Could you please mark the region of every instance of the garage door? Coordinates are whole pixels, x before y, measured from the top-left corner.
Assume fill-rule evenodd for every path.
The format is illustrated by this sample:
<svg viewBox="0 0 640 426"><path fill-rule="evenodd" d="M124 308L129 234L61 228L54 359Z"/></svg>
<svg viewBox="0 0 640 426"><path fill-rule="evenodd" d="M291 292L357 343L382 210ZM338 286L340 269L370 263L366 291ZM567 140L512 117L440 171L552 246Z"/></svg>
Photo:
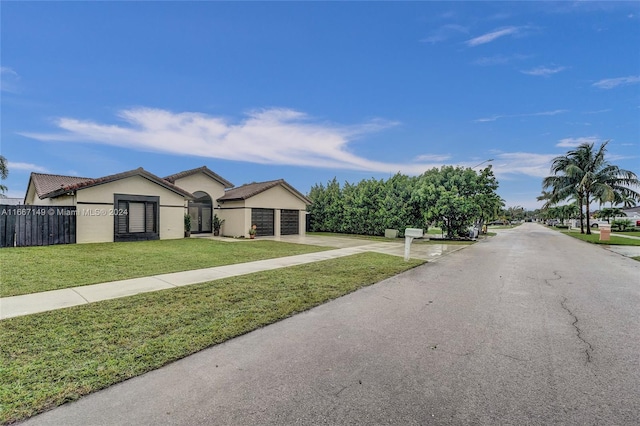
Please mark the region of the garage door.
<svg viewBox="0 0 640 426"><path fill-rule="evenodd" d="M252 224L257 225L257 236L274 236L274 218L275 214L273 209L260 209L252 208L251 218Z"/></svg>
<svg viewBox="0 0 640 426"><path fill-rule="evenodd" d="M296 210L281 210L281 235L295 235L299 233L299 212Z"/></svg>

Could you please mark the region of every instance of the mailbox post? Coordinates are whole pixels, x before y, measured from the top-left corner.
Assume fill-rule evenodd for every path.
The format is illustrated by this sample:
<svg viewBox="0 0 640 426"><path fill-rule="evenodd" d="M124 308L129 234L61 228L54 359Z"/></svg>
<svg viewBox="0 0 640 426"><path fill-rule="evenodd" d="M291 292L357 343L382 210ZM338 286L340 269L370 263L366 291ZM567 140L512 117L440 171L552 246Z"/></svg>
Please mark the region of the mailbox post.
<svg viewBox="0 0 640 426"><path fill-rule="evenodd" d="M423 229L415 228L405 228L405 242L404 261L408 261L410 257L410 248L413 238L423 238Z"/></svg>

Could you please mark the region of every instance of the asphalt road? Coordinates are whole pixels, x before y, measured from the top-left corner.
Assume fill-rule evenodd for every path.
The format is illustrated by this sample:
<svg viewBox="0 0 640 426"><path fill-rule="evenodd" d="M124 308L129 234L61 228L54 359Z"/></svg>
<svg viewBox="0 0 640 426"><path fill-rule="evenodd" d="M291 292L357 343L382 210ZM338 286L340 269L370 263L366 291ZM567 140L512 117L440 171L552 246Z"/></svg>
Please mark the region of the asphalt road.
<svg viewBox="0 0 640 426"><path fill-rule="evenodd" d="M112 387L28 420L27 425L254 425L381 424L404 425L640 425L640 263L633 260L533 224L526 224L456 253L281 322L201 352L153 372Z"/></svg>

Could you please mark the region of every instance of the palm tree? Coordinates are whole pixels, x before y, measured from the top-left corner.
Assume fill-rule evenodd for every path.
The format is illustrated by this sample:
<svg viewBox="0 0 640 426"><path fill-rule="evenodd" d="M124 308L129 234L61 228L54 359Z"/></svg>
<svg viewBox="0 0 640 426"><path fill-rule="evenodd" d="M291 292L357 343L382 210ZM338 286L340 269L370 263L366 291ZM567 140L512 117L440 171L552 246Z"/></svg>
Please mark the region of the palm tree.
<svg viewBox="0 0 640 426"><path fill-rule="evenodd" d="M600 210L595 214L594 213L594 217L604 219L605 219L608 223L610 218L614 217L621 217L626 216L626 215L622 209L615 207L611 207L613 208L604 208Z"/></svg>
<svg viewBox="0 0 640 426"><path fill-rule="evenodd" d="M640 182L632 171L621 169L605 160L606 147L609 141L602 143L598 151L594 150L593 144L586 143L579 145L576 149L569 151L566 155L557 157L552 162L551 172L554 174L543 179L543 189L552 188L552 195L549 201L556 202L574 196L578 201L581 212L584 205L585 209L587 234L591 234L590 225L590 203L595 200L602 202L630 197L636 200L640 200L640 193L631 188L640 186ZM584 233L582 215L581 216L581 232Z"/></svg>
<svg viewBox="0 0 640 426"><path fill-rule="evenodd" d="M9 172L8 167L8 163L5 157L1 155L0 156L0 176L1 180L5 180L8 176ZM0 184L0 193L4 193L9 189L4 185Z"/></svg>

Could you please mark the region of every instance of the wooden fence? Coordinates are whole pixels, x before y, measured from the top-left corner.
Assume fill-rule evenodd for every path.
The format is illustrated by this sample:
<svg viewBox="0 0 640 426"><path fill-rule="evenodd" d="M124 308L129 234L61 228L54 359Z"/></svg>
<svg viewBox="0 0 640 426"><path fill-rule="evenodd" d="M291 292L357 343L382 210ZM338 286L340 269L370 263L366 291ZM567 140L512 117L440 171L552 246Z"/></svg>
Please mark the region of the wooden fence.
<svg viewBox="0 0 640 426"><path fill-rule="evenodd" d="M62 244L72 244L76 242L76 206L40 206L18 205L0 205L0 247L40 246Z"/></svg>

